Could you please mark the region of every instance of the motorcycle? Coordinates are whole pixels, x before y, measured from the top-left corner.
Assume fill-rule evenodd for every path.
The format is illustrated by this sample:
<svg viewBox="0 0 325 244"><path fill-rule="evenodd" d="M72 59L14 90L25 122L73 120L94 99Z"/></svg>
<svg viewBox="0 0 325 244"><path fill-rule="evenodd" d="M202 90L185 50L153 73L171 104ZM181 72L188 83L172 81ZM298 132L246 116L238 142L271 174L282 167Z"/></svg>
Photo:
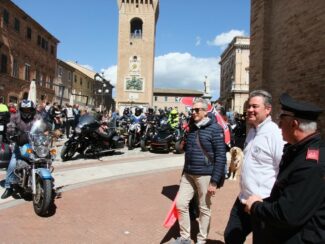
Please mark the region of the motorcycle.
<svg viewBox="0 0 325 244"><path fill-rule="evenodd" d="M135 122L135 123L130 124L128 132L128 149L131 150L136 147L140 145L141 137L141 124L139 122Z"/></svg>
<svg viewBox="0 0 325 244"><path fill-rule="evenodd" d="M28 140L29 142L18 148L17 145L15 150L18 150L17 164L14 170L14 173L17 178L13 185L14 193L18 193L22 198L26 199L32 197L34 210L37 215L46 217L54 200L54 179L51 173L53 172L54 168L52 164L56 156L56 150L50 148L51 142L51 137L49 133L49 127L46 122L40 119L34 122L30 132L21 132L27 134Z"/></svg>
<svg viewBox="0 0 325 244"><path fill-rule="evenodd" d="M145 129L143 134L141 138L140 145L142 151L146 151L148 150L152 139L156 133L156 121L152 120L154 121L147 121L147 123L145 125Z"/></svg>
<svg viewBox="0 0 325 244"><path fill-rule="evenodd" d="M122 138L117 134L115 127L111 127L107 129L104 133L100 131L101 123L95 119L95 117L91 115L85 115L81 116L72 136L65 143L61 151L61 157L62 161L67 161L71 159L77 152L85 157L89 157L98 156L105 153L113 153L117 149L124 147L124 142Z"/></svg>
<svg viewBox="0 0 325 244"><path fill-rule="evenodd" d="M150 145L150 149L153 151L166 151L175 150L175 152L179 154L184 152L183 149L183 144L184 134L183 130L179 127L178 127L174 129L171 128L167 121L169 119L165 118L162 118L160 122L160 126L157 128L157 132L156 132L151 140Z"/></svg>

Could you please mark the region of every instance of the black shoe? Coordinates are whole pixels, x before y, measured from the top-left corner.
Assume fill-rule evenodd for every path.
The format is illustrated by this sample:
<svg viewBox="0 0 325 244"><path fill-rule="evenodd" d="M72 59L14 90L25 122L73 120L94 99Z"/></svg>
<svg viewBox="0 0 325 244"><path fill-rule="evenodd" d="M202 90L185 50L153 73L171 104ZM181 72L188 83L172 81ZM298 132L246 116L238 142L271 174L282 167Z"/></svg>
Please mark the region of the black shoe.
<svg viewBox="0 0 325 244"><path fill-rule="evenodd" d="M5 199L9 197L13 194L13 190L10 188L6 188L5 192L2 194L1 199Z"/></svg>

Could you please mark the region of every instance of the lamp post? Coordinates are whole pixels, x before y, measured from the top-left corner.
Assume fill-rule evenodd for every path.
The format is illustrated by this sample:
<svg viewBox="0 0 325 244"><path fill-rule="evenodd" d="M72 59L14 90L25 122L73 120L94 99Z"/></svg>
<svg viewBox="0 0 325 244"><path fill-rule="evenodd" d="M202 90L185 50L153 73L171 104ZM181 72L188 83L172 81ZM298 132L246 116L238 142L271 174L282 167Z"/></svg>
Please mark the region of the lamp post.
<svg viewBox="0 0 325 244"><path fill-rule="evenodd" d="M97 94L95 95L101 95L100 106L100 112L102 112L103 108L104 106L105 108L105 104L104 100L105 96L109 94L110 92L107 85L110 81L105 79L104 77L104 73L100 74L96 73L94 77L95 80L101 82L101 84L98 88L97 90Z"/></svg>

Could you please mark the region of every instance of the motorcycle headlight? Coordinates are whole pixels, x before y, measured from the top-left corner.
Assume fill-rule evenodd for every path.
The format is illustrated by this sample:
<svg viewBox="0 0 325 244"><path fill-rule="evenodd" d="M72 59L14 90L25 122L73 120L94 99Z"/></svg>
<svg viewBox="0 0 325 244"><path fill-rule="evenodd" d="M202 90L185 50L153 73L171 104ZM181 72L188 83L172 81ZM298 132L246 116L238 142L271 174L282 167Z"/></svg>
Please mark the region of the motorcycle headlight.
<svg viewBox="0 0 325 244"><path fill-rule="evenodd" d="M38 157L43 158L47 156L48 154L49 156L49 148L45 146L41 146L34 148L34 150Z"/></svg>

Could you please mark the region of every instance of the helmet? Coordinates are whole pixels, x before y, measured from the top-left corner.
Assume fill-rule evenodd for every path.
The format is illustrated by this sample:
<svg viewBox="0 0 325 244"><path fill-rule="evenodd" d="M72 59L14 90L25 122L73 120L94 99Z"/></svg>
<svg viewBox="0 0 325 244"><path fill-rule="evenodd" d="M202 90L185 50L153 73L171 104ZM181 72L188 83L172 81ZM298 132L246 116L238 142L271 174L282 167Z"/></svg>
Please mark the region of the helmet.
<svg viewBox="0 0 325 244"><path fill-rule="evenodd" d="M142 109L138 107L136 107L135 110L135 116L139 116L142 112Z"/></svg>
<svg viewBox="0 0 325 244"><path fill-rule="evenodd" d="M25 99L20 102L19 107L20 115L23 120L31 120L33 119L36 112L36 108L34 102L30 100Z"/></svg>
<svg viewBox="0 0 325 244"><path fill-rule="evenodd" d="M125 108L123 112L123 115L128 115L130 112L129 108Z"/></svg>
<svg viewBox="0 0 325 244"><path fill-rule="evenodd" d="M170 112L170 114L175 116L179 114L178 113L176 109L172 109Z"/></svg>
<svg viewBox="0 0 325 244"><path fill-rule="evenodd" d="M148 114L154 114L154 109L152 108L148 108Z"/></svg>

